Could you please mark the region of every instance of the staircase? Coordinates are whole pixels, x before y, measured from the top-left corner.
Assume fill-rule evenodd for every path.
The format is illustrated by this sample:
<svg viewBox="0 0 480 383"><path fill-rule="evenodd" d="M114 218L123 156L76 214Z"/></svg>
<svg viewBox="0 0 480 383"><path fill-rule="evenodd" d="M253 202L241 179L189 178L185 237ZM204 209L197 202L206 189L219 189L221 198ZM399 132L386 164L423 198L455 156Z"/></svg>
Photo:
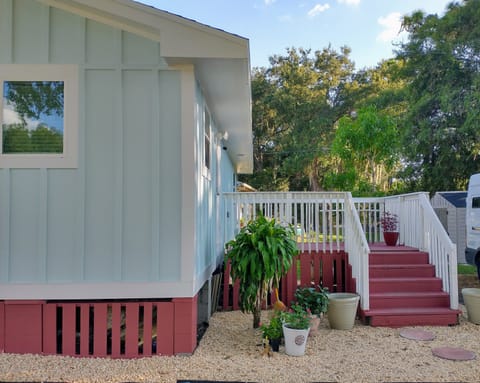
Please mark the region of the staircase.
<svg viewBox="0 0 480 383"><path fill-rule="evenodd" d="M376 250L372 249L369 256L370 298L370 309L360 312L364 321L372 326L380 326L397 327L421 325L454 325L458 323L459 310L450 310L450 301L449 294L442 290L442 279L435 277L435 267L429 264L428 253L406 247L396 246L391 248L383 247Z"/></svg>

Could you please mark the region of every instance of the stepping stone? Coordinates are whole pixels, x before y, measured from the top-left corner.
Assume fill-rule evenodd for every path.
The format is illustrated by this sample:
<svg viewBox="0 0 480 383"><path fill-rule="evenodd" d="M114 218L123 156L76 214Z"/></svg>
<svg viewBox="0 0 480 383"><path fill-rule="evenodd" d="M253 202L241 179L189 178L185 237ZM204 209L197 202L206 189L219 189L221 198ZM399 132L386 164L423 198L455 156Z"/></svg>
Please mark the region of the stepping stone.
<svg viewBox="0 0 480 383"><path fill-rule="evenodd" d="M405 328L400 331L400 335L401 337L413 340L424 341L431 341L435 339L435 335L431 332L425 330L412 328Z"/></svg>
<svg viewBox="0 0 480 383"><path fill-rule="evenodd" d="M439 347L437 348L433 348L432 351L433 355L437 356L437 357L450 360L463 361L472 360L476 358L476 356L474 352L466 350L461 348L447 347Z"/></svg>

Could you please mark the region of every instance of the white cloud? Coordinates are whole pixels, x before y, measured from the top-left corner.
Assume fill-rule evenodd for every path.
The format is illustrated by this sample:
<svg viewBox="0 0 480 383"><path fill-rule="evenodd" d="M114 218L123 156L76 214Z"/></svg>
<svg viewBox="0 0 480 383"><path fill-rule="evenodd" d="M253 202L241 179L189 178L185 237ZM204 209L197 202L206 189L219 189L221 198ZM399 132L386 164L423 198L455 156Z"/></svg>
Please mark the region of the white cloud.
<svg viewBox="0 0 480 383"><path fill-rule="evenodd" d="M358 6L360 4L361 0L338 0L336 1L340 4L344 4L352 6Z"/></svg>
<svg viewBox="0 0 480 383"><path fill-rule="evenodd" d="M13 106L3 97L3 119L2 123L7 125L14 124L24 124L19 114L15 110ZM35 130L41 121L31 119L27 117L25 121L27 125L26 128L29 130Z"/></svg>
<svg viewBox="0 0 480 383"><path fill-rule="evenodd" d="M312 18L325 11L329 9L330 7L331 6L327 3L325 4L317 4L309 11L308 12L308 17Z"/></svg>
<svg viewBox="0 0 480 383"><path fill-rule="evenodd" d="M264 0L265 5L268 6L276 2L276 0Z"/></svg>
<svg viewBox="0 0 480 383"><path fill-rule="evenodd" d="M378 18L378 23L384 30L377 35L377 41L384 42L390 42L393 40L401 38L406 32L400 33L401 26L402 20L402 14L398 12L394 12L382 17Z"/></svg>

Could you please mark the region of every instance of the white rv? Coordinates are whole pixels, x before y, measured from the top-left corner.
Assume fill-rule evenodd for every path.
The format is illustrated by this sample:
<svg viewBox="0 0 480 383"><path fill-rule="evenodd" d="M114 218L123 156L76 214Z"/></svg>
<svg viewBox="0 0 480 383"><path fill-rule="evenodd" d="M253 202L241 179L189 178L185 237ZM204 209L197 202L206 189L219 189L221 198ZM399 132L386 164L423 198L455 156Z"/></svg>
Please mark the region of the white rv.
<svg viewBox="0 0 480 383"><path fill-rule="evenodd" d="M466 204L466 219L467 243L465 252L466 260L468 263L477 265L477 272L480 280L480 173L471 176L469 183Z"/></svg>

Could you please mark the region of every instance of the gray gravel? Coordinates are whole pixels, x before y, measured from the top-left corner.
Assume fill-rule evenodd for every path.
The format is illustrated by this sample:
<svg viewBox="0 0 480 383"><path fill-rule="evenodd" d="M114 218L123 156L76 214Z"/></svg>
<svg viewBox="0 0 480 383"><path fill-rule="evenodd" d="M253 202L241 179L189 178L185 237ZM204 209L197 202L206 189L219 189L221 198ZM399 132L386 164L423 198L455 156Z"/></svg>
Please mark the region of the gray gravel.
<svg viewBox="0 0 480 383"><path fill-rule="evenodd" d="M480 326L467 322L463 316L458 327L424 327L437 337L432 341L414 341L400 337L398 329L368 327L358 323L349 331L330 330L327 320L323 319L317 336L308 338L306 356L292 357L285 355L283 347L271 356L262 355L261 336L259 331L251 328L252 315L239 312L218 312L211 318L210 326L193 356L155 357L132 360L120 360L27 355L0 354L0 381L101 382L155 382L174 383L179 379L196 379L259 382L346 382L480 382ZM431 348L443 346L461 347L476 353L478 359L471 361L451 361L438 358L432 355ZM265 319L269 312L263 312Z"/></svg>

